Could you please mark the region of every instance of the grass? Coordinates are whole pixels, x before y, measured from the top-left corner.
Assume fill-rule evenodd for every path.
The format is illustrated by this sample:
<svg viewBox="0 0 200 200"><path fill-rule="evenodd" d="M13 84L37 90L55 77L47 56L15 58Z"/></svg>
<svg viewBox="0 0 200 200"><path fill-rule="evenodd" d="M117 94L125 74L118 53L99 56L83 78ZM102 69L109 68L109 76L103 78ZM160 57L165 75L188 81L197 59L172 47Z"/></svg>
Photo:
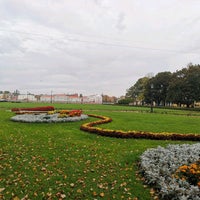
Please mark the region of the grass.
<svg viewBox="0 0 200 200"><path fill-rule="evenodd" d="M164 132L183 133L200 133L200 117L184 115L176 115L168 114L152 113L154 114L149 113L145 113L125 112L120 113L118 112L101 112L102 115L108 116L112 118L113 122L105 125L105 124L101 126L103 127L113 129L126 130L124 131L133 130L137 130L155 132ZM92 113L96 114L95 113L94 110Z"/></svg>
<svg viewBox="0 0 200 200"><path fill-rule="evenodd" d="M31 107L45 104L17 103L0 103L0 109L0 198L5 199L20 199L25 197L28 199L89 199L132 199L149 200L153 199L150 194L150 188L144 186L140 178L136 176L137 172L137 162L141 154L148 148L156 147L159 145L191 143L190 142L168 141L161 141L138 139L122 139L103 137L80 131L80 126L83 122L44 124L39 124L17 123L9 120L13 113L6 111L13 107ZM139 112L120 112L125 110L132 111L140 111L140 108L119 106L99 105L83 105L61 104L54 104L55 108L76 109L82 109L87 113L104 115L113 118L113 122L101 126L116 129L128 130L131 129L146 130L154 132L163 132L163 131L183 133L200 133L199 126L200 118L198 113L188 111L191 116L184 112L179 111L165 114L160 114L164 111L157 110L152 114L147 112L147 108L142 109L143 113ZM97 120L92 118L85 121Z"/></svg>

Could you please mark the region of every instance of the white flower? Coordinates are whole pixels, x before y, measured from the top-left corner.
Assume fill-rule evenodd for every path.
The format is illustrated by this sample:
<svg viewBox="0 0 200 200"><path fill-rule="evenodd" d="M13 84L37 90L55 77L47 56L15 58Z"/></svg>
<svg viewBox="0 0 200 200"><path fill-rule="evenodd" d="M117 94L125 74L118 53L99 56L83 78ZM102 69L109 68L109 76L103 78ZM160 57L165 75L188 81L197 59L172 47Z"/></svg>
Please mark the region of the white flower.
<svg viewBox="0 0 200 200"><path fill-rule="evenodd" d="M35 123L33 122L42 123L49 123L66 122L71 122L83 120L88 118L88 116L83 114L80 116L71 117L63 118L58 118L58 114L46 115L48 114L36 114L38 115L32 114L21 114L23 115L18 115L11 117L11 120L14 121L20 122L24 122Z"/></svg>

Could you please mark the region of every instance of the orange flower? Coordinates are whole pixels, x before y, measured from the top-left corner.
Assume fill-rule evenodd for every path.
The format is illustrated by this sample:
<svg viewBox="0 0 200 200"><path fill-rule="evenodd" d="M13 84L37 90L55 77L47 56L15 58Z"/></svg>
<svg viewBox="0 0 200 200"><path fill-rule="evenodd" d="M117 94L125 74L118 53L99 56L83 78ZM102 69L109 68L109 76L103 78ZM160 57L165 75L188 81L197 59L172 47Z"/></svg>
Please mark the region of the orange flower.
<svg viewBox="0 0 200 200"><path fill-rule="evenodd" d="M192 185L198 185L196 186L200 187L200 160L198 161L187 166L187 165L180 166L177 170L175 174L172 176L176 178L181 178L179 179L187 181Z"/></svg>

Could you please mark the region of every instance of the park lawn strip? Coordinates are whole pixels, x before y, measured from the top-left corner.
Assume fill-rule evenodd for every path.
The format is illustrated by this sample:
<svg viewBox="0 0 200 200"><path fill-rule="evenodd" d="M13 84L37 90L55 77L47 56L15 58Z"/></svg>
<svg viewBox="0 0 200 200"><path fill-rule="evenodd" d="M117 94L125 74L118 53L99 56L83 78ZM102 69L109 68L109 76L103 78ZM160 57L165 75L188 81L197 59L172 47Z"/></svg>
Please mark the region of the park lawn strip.
<svg viewBox="0 0 200 200"><path fill-rule="evenodd" d="M147 149L160 145L165 146L169 143L174 144L183 144L183 142L161 141L133 139L120 139L104 137L86 133L80 130L80 125L84 122L78 122L62 124L37 124L15 123L10 121L10 117L14 114L1 109L0 114L0 138L1 168L1 180L0 187L4 198L8 199L16 195L19 199L27 196L31 199L35 199L50 198L55 199L59 198L74 199L91 199L95 198L116 199L133 199L135 198L148 200L152 199L149 193L149 188L145 189L142 183L136 175L137 167L137 163L140 155ZM110 117L115 118L115 114L106 112L98 112L98 114L102 114L108 113ZM119 112L116 119L124 118L123 113ZM92 118L87 121L94 121Z"/></svg>
<svg viewBox="0 0 200 200"><path fill-rule="evenodd" d="M60 110L64 109L75 110L73 109L88 111L95 111L93 110L100 111L109 111L116 112L114 111L131 112L140 112L145 113L145 112L149 113L150 111L150 107L142 107L123 105L117 105L97 104L76 104L52 103L54 104L49 103L31 102L15 103L5 102L1 102L0 105L0 109L5 109L18 108L26 108L45 106L53 105L56 109L60 109ZM181 115L196 116L200 116L200 113L198 108L195 112L195 110L175 109L170 109L162 107L158 107L153 109L153 113L168 114Z"/></svg>
<svg viewBox="0 0 200 200"><path fill-rule="evenodd" d="M124 112L101 112L100 114L104 116L108 116L113 119L111 123L110 123L99 125L99 127L111 129L116 130L122 130L127 131L131 130L142 131L158 133L164 132L173 133L195 133L200 134L200 117L190 116L164 114L150 113L146 113ZM99 113L93 111L89 113L97 114Z"/></svg>

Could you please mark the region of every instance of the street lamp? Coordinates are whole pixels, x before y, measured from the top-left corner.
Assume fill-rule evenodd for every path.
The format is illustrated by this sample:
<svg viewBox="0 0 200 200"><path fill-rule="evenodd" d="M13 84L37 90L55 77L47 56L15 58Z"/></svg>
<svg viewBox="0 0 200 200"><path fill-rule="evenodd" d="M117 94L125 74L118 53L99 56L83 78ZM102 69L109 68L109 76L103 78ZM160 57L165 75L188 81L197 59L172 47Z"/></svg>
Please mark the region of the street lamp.
<svg viewBox="0 0 200 200"><path fill-rule="evenodd" d="M164 102L162 93L163 89L163 85L161 83L159 93L159 102L158 100L159 106L161 105L163 105L166 104ZM161 103L162 101L162 104Z"/></svg>
<svg viewBox="0 0 200 200"><path fill-rule="evenodd" d="M27 90L27 103L29 100L29 92Z"/></svg>
<svg viewBox="0 0 200 200"><path fill-rule="evenodd" d="M135 95L135 99L136 107L138 103L137 100L138 95Z"/></svg>
<svg viewBox="0 0 200 200"><path fill-rule="evenodd" d="M154 85L152 84L150 85L151 91L150 89L151 95L151 111L149 112L153 113L153 95L152 91L154 87Z"/></svg>
<svg viewBox="0 0 200 200"><path fill-rule="evenodd" d="M51 103L53 103L53 93L52 95L53 91L51 89Z"/></svg>

